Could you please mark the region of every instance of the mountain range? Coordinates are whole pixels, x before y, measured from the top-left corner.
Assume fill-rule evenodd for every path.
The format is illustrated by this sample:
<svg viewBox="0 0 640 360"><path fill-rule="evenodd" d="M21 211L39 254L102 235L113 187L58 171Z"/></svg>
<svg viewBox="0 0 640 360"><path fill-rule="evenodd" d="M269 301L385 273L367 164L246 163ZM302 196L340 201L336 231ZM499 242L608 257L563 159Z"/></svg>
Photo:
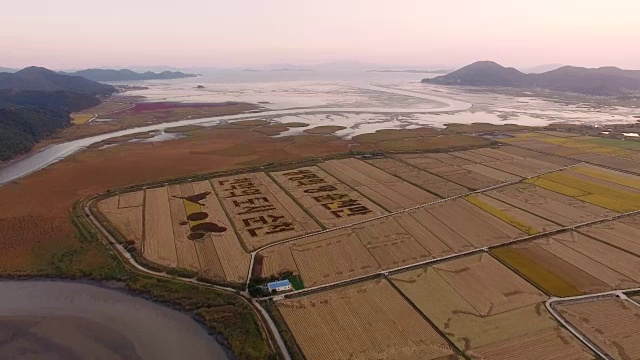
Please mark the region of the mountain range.
<svg viewBox="0 0 640 360"><path fill-rule="evenodd" d="M576 93L597 96L615 96L640 92L640 71L632 70L625 70L613 67L588 68L568 66L563 66L557 69L537 74L526 74L513 68L508 68L491 61L480 61L469 65L443 76L422 79L422 82L432 84L489 87L504 87L534 89L540 89Z"/></svg>
<svg viewBox="0 0 640 360"><path fill-rule="evenodd" d="M125 81L148 80L154 80L163 79L161 80L174 79L195 77L199 75L186 73L178 71L164 71L157 73L149 71L142 73L138 73L128 69L115 70L111 69L87 69L69 73L64 73L62 74L73 76L80 76L93 81Z"/></svg>
<svg viewBox="0 0 640 360"><path fill-rule="evenodd" d="M91 81L82 77L65 75L41 67L29 67L13 73L0 73L0 161L10 160L17 155L30 151L35 143L71 125L70 113L80 111L99 104L100 100L97 96L106 96L117 92L116 87Z"/></svg>
<svg viewBox="0 0 640 360"><path fill-rule="evenodd" d="M16 91L28 90L45 91L69 91L87 95L97 95L106 96L114 93L118 90L111 85L101 84L79 76L72 76L58 73L42 67L28 67L13 73L0 73L0 89L10 89Z"/></svg>

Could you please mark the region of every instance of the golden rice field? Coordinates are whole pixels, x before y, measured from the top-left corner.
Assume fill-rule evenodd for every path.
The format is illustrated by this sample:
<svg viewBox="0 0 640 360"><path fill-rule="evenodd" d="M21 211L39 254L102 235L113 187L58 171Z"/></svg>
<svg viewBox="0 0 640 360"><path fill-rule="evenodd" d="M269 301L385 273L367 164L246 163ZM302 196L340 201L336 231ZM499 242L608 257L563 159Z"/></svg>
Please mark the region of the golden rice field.
<svg viewBox="0 0 640 360"><path fill-rule="evenodd" d="M318 164L322 169L349 186L353 188L377 204L390 211L396 211L432 202L440 198L424 190L397 177L383 171L365 162L352 158L338 160L331 160Z"/></svg>
<svg viewBox="0 0 640 360"><path fill-rule="evenodd" d="M595 137L590 137L576 136L570 137L547 133L513 133L511 138L506 138L500 139L501 142L512 144L531 150L547 153L618 169L632 171L636 173L640 173L640 166L639 157L640 143L633 141L628 141Z"/></svg>
<svg viewBox="0 0 640 360"><path fill-rule="evenodd" d="M91 113L74 113L72 114L71 115L72 123L75 125L83 125L87 123L95 117L95 114Z"/></svg>
<svg viewBox="0 0 640 360"><path fill-rule="evenodd" d="M559 229L559 225L539 217L513 206L496 199L483 194L475 194L464 197L467 201L499 219L509 224L523 232L529 235L534 235L539 233Z"/></svg>
<svg viewBox="0 0 640 360"><path fill-rule="evenodd" d="M423 360L448 358L456 353L430 324L402 298L386 280L375 280L301 297L277 301L276 306L295 338L306 359L313 360L352 359L356 360L379 359L410 360Z"/></svg>
<svg viewBox="0 0 640 360"><path fill-rule="evenodd" d="M586 222L598 220L616 215L617 213L611 210L595 205L589 203L576 198L558 193L533 184L523 183L519 183L493 190L488 191L482 194L523 210L536 216L564 226L570 226L580 224Z"/></svg>
<svg viewBox="0 0 640 360"><path fill-rule="evenodd" d="M640 258L629 253L609 245L603 240L606 236L596 239L580 234L586 229L579 232L569 232L540 239L524 244L519 244L492 250L494 254L521 274L551 294L557 296L571 296L608 291L616 289L634 288L640 286Z"/></svg>
<svg viewBox="0 0 640 360"><path fill-rule="evenodd" d="M549 350L534 340L544 338L550 345L563 348L569 358L590 359L590 354L584 350L574 338L561 329L544 307L545 295L487 254L479 254L456 260L391 276L391 281L440 329L461 349L474 358L482 359L489 354L499 354L500 358L542 359Z"/></svg>
<svg viewBox="0 0 640 360"><path fill-rule="evenodd" d="M369 200L356 191L341 182L318 167L312 166L288 171L274 172L269 175L318 220L327 227L334 227L372 218L388 212Z"/></svg>
<svg viewBox="0 0 640 360"><path fill-rule="evenodd" d="M556 308L563 317L613 359L620 360L630 360L640 358L640 312L640 307L630 301L616 298L609 298L566 304L559 304Z"/></svg>
<svg viewBox="0 0 640 360"><path fill-rule="evenodd" d="M221 200L224 207L247 249L252 250L271 243L321 230L320 226L275 183L264 173L252 173L226 177L211 179L217 195Z"/></svg>
<svg viewBox="0 0 640 360"><path fill-rule="evenodd" d="M526 181L540 187L611 210L622 213L640 210L640 189L638 185L640 181L640 177L612 171L603 171L592 166L577 166L563 171L548 174Z"/></svg>

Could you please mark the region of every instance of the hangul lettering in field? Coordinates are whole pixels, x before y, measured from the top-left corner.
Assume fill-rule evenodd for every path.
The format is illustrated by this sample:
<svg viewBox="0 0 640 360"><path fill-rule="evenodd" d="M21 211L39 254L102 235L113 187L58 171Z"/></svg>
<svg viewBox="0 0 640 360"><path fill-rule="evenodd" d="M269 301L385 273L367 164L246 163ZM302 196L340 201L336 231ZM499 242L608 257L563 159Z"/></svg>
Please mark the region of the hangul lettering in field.
<svg viewBox="0 0 640 360"><path fill-rule="evenodd" d="M312 220L309 216L272 181L263 173L239 175L211 180L218 195L222 201L234 224L236 229L249 249L255 249L273 242L305 234L314 231L320 230L319 225Z"/></svg>
<svg viewBox="0 0 640 360"><path fill-rule="evenodd" d="M386 211L318 167L314 166L272 173L274 179L281 185L320 221L326 226L331 227L340 226L375 217L386 213Z"/></svg>

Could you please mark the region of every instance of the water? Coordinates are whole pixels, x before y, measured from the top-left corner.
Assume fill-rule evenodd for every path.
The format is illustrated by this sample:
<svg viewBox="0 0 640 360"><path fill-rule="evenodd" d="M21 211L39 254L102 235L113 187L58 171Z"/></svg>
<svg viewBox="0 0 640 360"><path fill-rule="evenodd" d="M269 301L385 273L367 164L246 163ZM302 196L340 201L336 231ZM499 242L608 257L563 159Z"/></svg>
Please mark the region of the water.
<svg viewBox="0 0 640 360"><path fill-rule="evenodd" d="M147 86L146 90L131 91L125 94L143 96L148 101L175 101L189 103L234 101L256 103L263 107L263 112L201 119L191 119L130 129L55 145L0 170L0 186L60 160L92 144L114 137L189 125L215 125L223 121L266 118L282 122L300 121L311 124L306 129L327 125L335 125L347 127L335 135L347 138L381 129L413 128L422 126L443 127L451 123L469 124L474 123L509 124L543 126L555 123L567 123L601 125L616 123L637 123L638 109L619 107L599 107L586 104L569 105L532 97L519 97L488 93L470 93L458 88L442 87L421 84L419 80L432 74L378 73L346 71L283 72L222 71L195 78L134 82L128 84ZM293 129L279 136L297 135L302 129ZM198 89L196 85L203 85L205 89Z"/></svg>
<svg viewBox="0 0 640 360"><path fill-rule="evenodd" d="M0 281L0 358L17 358L27 350L43 358L81 359L85 358L124 359L155 359L160 360L191 359L195 360L206 359L220 360L228 358L221 346L209 335L205 329L185 314L128 294L87 284L55 281Z"/></svg>
<svg viewBox="0 0 640 360"><path fill-rule="evenodd" d="M461 111L468 109L472 104L431 95L415 93L413 97L427 101L429 106L422 109L411 108L343 107L329 107L276 110L266 111L259 113L253 113L197 119L190 119L167 123L158 124L128 129L53 145L45 149L0 170L0 185L15 180L32 172L41 169L74 153L90 145L110 138L189 125L209 124L208 125L216 124L222 121L233 121L247 119L262 118L268 116L278 116L311 113L394 113L403 114L426 113L437 113ZM376 90L380 92L397 93L409 93L402 90L393 90L372 86L367 86L367 90ZM386 128L381 124L378 128Z"/></svg>

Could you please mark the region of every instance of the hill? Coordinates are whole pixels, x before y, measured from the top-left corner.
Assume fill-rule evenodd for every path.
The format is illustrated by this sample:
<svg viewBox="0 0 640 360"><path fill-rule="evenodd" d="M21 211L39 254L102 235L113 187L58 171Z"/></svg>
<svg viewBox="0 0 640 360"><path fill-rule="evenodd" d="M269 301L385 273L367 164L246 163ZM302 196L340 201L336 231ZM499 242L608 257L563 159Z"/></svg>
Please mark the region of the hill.
<svg viewBox="0 0 640 360"><path fill-rule="evenodd" d="M0 73L4 72L9 73L13 73L17 71L17 69L2 67L0 67Z"/></svg>
<svg viewBox="0 0 640 360"><path fill-rule="evenodd" d="M640 92L640 71L619 69L614 67L603 67L594 69L568 66L564 66L554 70L536 74L525 74L513 68L507 68L490 61L481 61L469 65L446 75L422 80L423 83L447 85L525 88L570 92L588 95L601 96L614 96Z"/></svg>
<svg viewBox="0 0 640 360"><path fill-rule="evenodd" d="M105 96L113 94L117 91L115 87L108 85L95 82L79 76L71 76L57 73L48 69L39 67L27 67L15 73L0 73L0 89L9 89L17 91L29 90L40 91L69 91L89 95L98 95Z"/></svg>
<svg viewBox="0 0 640 360"><path fill-rule="evenodd" d="M565 66L561 64L543 64L545 65L541 65L521 70L522 72L527 73L536 73L536 74L550 71L555 70L563 66Z"/></svg>
<svg viewBox="0 0 640 360"><path fill-rule="evenodd" d="M149 71L143 73L139 73L126 69L119 70L107 69L88 69L70 73L64 73L67 75L80 76L93 81L130 81L141 80L174 79L195 77L199 75L185 73L177 71L165 71L157 73Z"/></svg>

